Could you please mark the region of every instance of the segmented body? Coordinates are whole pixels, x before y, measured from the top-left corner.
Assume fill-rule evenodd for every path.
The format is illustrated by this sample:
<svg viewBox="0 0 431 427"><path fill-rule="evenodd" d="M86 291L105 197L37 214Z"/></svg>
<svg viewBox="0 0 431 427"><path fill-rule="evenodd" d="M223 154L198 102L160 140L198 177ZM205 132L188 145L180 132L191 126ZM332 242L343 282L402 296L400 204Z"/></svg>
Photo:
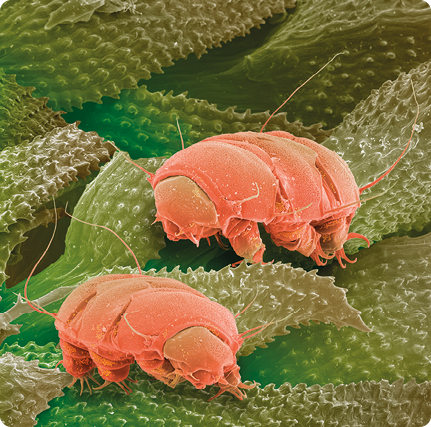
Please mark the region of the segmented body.
<svg viewBox="0 0 431 427"><path fill-rule="evenodd" d="M363 236L347 232L356 210L360 206L359 199L360 191L346 162L334 152L308 139L296 137L286 132L279 131L264 133L244 132L211 137L178 152L169 159L149 180L155 191L157 219L161 221L170 240L189 239L198 244L200 239L220 234L228 238L235 252L239 255L254 262L262 261L265 248L259 234L258 223L262 223L275 244L311 257L321 266L321 259L337 257L342 265L341 257L349 262L344 253L343 243L350 238L362 238L369 241Z"/></svg>
<svg viewBox="0 0 431 427"><path fill-rule="evenodd" d="M234 316L224 307L210 300L199 292L176 280L149 276L129 274L97 277L81 285L70 294L59 310L55 324L59 332L60 344L63 351L63 364L67 371L77 379L85 378L95 367L106 382L116 382L121 386L128 377L130 365L136 361L144 371L173 387L179 382L187 380L200 389L211 384L218 384L222 391L230 391L241 399L244 395L238 388L251 388L241 383L235 356L243 341L237 330ZM187 355L182 354L187 350Z"/></svg>

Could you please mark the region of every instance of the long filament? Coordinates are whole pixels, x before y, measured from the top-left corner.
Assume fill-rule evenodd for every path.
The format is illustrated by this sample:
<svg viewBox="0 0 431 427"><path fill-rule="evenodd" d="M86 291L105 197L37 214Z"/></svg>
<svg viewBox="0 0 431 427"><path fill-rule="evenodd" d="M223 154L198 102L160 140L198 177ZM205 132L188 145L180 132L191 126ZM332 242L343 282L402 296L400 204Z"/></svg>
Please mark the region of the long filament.
<svg viewBox="0 0 431 427"><path fill-rule="evenodd" d="M257 289L256 294L252 301L240 312L235 315L235 319L236 318L240 315L242 314L253 304L256 299L258 295L258 291Z"/></svg>
<svg viewBox="0 0 431 427"><path fill-rule="evenodd" d="M105 229L109 231L117 237L126 247L132 255L135 261L139 271L140 276L141 275L143 274L139 264L137 258L132 250L118 234L114 231L107 227L102 225L94 224L84 221L73 216L67 212L65 212L68 216L74 219L79 222L89 225Z"/></svg>
<svg viewBox="0 0 431 427"><path fill-rule="evenodd" d="M325 212L325 216L328 213L332 213L351 206L355 205L359 203L362 203L381 196L385 194L388 190L386 190L383 192L378 194L364 199L360 199L356 201L336 208Z"/></svg>
<svg viewBox="0 0 431 427"><path fill-rule="evenodd" d="M401 159L405 153L408 148L413 136L419 113L420 108L417 100L416 95L413 84L413 82L411 79L411 84L413 92L414 99L416 103L417 107L417 111L415 119L413 125L410 137L407 144L399 157L395 162L387 171L374 181L364 186L359 189L360 195L365 190L375 185L376 184L391 172Z"/></svg>
<svg viewBox="0 0 431 427"><path fill-rule="evenodd" d="M299 311L299 309L295 311L294 311L283 318L282 319L270 321L269 323L255 327L239 334L240 337L243 337L248 333L255 330L259 329L261 329L256 332L244 338L244 340L252 337L260 333L269 326L273 324L276 324L286 320Z"/></svg>
<svg viewBox="0 0 431 427"><path fill-rule="evenodd" d="M248 339L260 333L269 326L277 322L269 322L269 323L262 325L256 327L248 330L238 335L241 337L244 337L244 340L247 339ZM244 335L256 329L260 329L260 330L246 337L245 338Z"/></svg>
<svg viewBox="0 0 431 427"><path fill-rule="evenodd" d="M274 215L278 216L289 215L297 213L302 211L310 207L313 203L312 202L307 205L307 206L297 209L296 210L285 213L275 213Z"/></svg>
<svg viewBox="0 0 431 427"><path fill-rule="evenodd" d="M54 212L55 218L54 230L50 240L45 250L42 255L36 263L32 269L26 281L24 289L24 297L26 301L31 308L37 312L47 314L51 316L56 319L56 315L47 311L41 307L37 304L36 304L39 308L39 309L34 306L30 301L27 295L27 289L29 281L35 270L48 251L51 244L54 238L57 227L57 212L56 208L55 199L53 195Z"/></svg>
<svg viewBox="0 0 431 427"><path fill-rule="evenodd" d="M259 187L257 182L254 183L257 189L257 194L241 200L239 201L234 201L234 203L241 203L241 204L245 202L253 199L259 197L260 191Z"/></svg>
<svg viewBox="0 0 431 427"><path fill-rule="evenodd" d="M124 313L123 317L125 321L132 331L138 335L144 338L148 339L148 335L145 335L135 330L130 324L126 317L127 314L131 314L129 313ZM133 311L132 313L134 313Z"/></svg>
<svg viewBox="0 0 431 427"><path fill-rule="evenodd" d="M115 147L122 156L130 163L134 165L140 169L151 177L153 177L156 175L148 171L127 157L119 148L114 145Z"/></svg>
<svg viewBox="0 0 431 427"><path fill-rule="evenodd" d="M318 74L328 65L338 56L344 54L344 52L339 52L341 53L338 53L320 69L314 74L310 77L302 84L284 101L271 115L262 127L260 131L260 133L262 133L264 129L273 116L292 98L295 93L305 85L314 77Z"/></svg>
<svg viewBox="0 0 431 427"><path fill-rule="evenodd" d="M178 120L178 118L176 118L177 126L181 140L182 144L182 150L184 150L185 149L184 142L180 127Z"/></svg>

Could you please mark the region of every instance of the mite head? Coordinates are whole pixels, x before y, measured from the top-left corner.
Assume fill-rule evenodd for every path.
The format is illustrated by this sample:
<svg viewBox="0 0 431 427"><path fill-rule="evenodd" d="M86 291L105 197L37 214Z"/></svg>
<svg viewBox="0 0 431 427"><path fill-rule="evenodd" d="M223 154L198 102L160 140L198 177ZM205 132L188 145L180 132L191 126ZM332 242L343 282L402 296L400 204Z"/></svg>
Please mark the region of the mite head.
<svg viewBox="0 0 431 427"><path fill-rule="evenodd" d="M170 363L174 371L165 376L174 379L169 385L174 386L183 378L189 381L198 389L202 389L209 385L215 384L219 386L220 390L214 398L226 391L230 392L242 400L245 395L239 388L251 388L254 386L248 386L241 383L241 381L235 355L229 346L206 328L198 326L185 329L166 341L163 351L165 357Z"/></svg>
<svg viewBox="0 0 431 427"><path fill-rule="evenodd" d="M154 193L157 211L157 220L161 221L164 229L170 240L189 239L198 245L200 239L214 235L220 230L216 208L213 203L204 191L192 180L184 176L175 176L164 179L155 185Z"/></svg>

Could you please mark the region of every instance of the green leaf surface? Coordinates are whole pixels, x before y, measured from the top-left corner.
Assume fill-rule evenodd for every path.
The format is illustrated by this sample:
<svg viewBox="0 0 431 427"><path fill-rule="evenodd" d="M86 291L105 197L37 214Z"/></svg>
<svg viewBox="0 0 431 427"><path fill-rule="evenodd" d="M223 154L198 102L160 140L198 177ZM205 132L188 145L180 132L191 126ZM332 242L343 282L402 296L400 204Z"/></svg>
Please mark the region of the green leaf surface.
<svg viewBox="0 0 431 427"><path fill-rule="evenodd" d="M216 392L216 386L199 391L184 382L175 389L170 389L162 383L150 381L147 375L134 365L131 370L131 375L139 383L131 386L135 391L127 397L121 389L112 385L102 390L93 391L92 396L86 388L80 397L78 386L64 390L65 396L53 399L50 403L51 409L38 415L38 425L49 427L60 427L66 422L73 425L78 423L84 427L98 425L117 425L149 423L153 425L180 425L261 426L296 426L347 425L351 427L400 427L404 426L423 427L431 417L431 384L427 382L418 385L414 380L407 382L401 378L391 383L387 381L368 381L335 386L331 384L307 386L303 383L292 386L288 381L277 388L272 384L250 390L246 399L240 401L232 396L224 395L212 401L208 401ZM61 352L51 344L41 347L29 342L24 348L17 345L7 346L0 351L0 355L10 355L12 350L16 360L21 360L21 366L32 365L32 375L54 365L61 360ZM51 380L69 382L70 375L57 373ZM19 402L10 402L10 406L17 408ZM37 356L40 368L36 368L37 361L31 362ZM8 425L21 425L16 422ZM6 423L6 417L0 417Z"/></svg>
<svg viewBox="0 0 431 427"><path fill-rule="evenodd" d="M79 177L84 178L91 173L90 170L99 170L99 163L109 161L113 149L112 145L93 133L85 133L74 124L62 127L58 127L42 135L38 135L31 141L26 141L16 146L9 146L0 151L0 180L1 184L0 203L0 249L2 253L0 261L0 283L8 277L5 273L6 264L14 247L25 240L24 233L38 226L43 221L35 216L41 207L48 202L50 197L55 195L72 181L76 181Z"/></svg>
<svg viewBox="0 0 431 427"><path fill-rule="evenodd" d="M234 312L242 311L257 296L251 307L237 318L240 332L271 320L282 320L246 342L239 360L242 379L261 382L242 402L226 393L213 401L217 387L198 390L184 382L173 390L149 377L134 364L131 371L138 383L129 397L114 384L91 395L86 389L81 397L79 384L50 402L51 408L38 416L38 426L172 425L424 427L431 420L429 351L429 168L430 9L422 0L362 2L356 0L338 2L299 1L295 8L269 19L261 28L209 52L198 61L206 49L245 32L288 1L259 2L258 17L254 10L230 14L224 25L217 24L223 15L202 7L174 14L185 2L125 4L100 0L82 14L78 9L74 24L54 20L73 3L39 0L9 0L0 9L0 65L7 73L16 73L19 84L36 87L35 96L49 96L54 109L82 107L67 116L67 122L82 120L85 132L63 122L62 113L46 108L46 98L32 97L32 89L17 84L11 74L0 73L0 157L9 161L0 165L0 265L15 267L13 281L25 276L52 230L28 225L44 222L52 207L51 194L57 194L57 207L77 205L73 215L114 229L134 250L148 274L175 277L199 289ZM393 163L406 145L416 111L409 80L413 81L420 105L420 117L409 151L389 176L363 196L387 189L385 195L366 203L358 211L351 230L365 234L376 242L370 249L360 249L357 264L320 268L317 274L276 262L291 262L312 271L314 266L282 248L268 245L266 262L275 259L275 265L226 267L238 259L232 250L222 251L213 239L196 247L188 241L170 242L156 223L151 189L144 173L117 154L96 179L75 182L59 191L71 165L77 171L87 171L85 163L99 164L83 144L80 150L74 144L81 134L89 140L111 139L134 157L155 157L136 161L152 172L181 147L177 118L187 146L215 133L256 130L283 100L336 53L347 50L318 76L301 89L285 107L287 114L276 114L266 130L288 130L321 142L330 134L320 127L340 125L325 145L339 152L349 164L360 186L373 180ZM66 238L59 233L66 253L30 281L29 296L56 313L69 286L77 286L96 274L127 273L136 267L132 256L110 232L73 221ZM23 282L12 289L1 288L0 326L9 336L0 350L13 391L32 385L25 404L38 401L37 392L45 390L44 403L58 393L62 385L34 387L34 380L27 381L28 361L39 360L43 385L62 358L52 317L36 313L8 316L28 308L22 301L12 308L18 297L14 293L23 293ZM6 410L13 413L12 427L21 425L21 395L8 404L0 391L0 420ZM63 138L63 149L51 145L52 135L68 135ZM336 328L345 324L364 329L364 324L374 329L368 333L353 328ZM224 7L247 8L251 4L242 0ZM153 77L136 90L138 79ZM171 66L164 75L154 76L161 68ZM31 141L43 141L39 152ZM351 253L360 246L348 246Z"/></svg>
<svg viewBox="0 0 431 427"><path fill-rule="evenodd" d="M215 387L204 390L197 390L185 384L180 384L176 390L167 389L163 384L143 378L136 372L131 373L138 380L140 389L126 399L119 388L108 391L102 396L101 390L90 396L86 393L79 399L77 390L67 391L64 400L66 404L55 408L56 417L49 418L49 411L40 415L41 424L49 427L60 426L64 419L73 425L78 423L86 427L105 424L118 426L145 423L156 426L165 426L198 425L239 427L258 426L305 426L316 427L326 425L330 426L369 427L387 427L400 426L423 427L429 421L431 409L429 402L431 386L429 382L418 385L414 381L404 384L402 379L390 384L386 381L341 385L334 388L330 383L324 386L299 384L293 387L287 382L277 389L272 385L248 391L248 398L240 402L233 397L224 395L211 402L207 402L217 392ZM88 415L84 416L81 410L88 410ZM50 403L54 406L58 399Z"/></svg>
<svg viewBox="0 0 431 427"><path fill-rule="evenodd" d="M0 420L4 422L8 426L20 426L24 427L36 425L35 418L39 413L50 407L46 403L56 397L65 396L61 390L70 382L70 375L56 370L39 368L37 360L27 361L22 357L7 352L0 357Z"/></svg>
<svg viewBox="0 0 431 427"><path fill-rule="evenodd" d="M76 110L67 116L68 121L80 120L82 129L90 131L97 131L99 135L114 141L120 148L125 150L134 158L160 156L170 156L181 149L182 145L178 127L180 127L185 146L192 144L211 136L226 133L233 133L243 131L259 131L270 116L269 112L250 113L252 112L237 113L234 107L229 107L224 111L220 111L215 104L210 104L204 100L188 98L186 92L175 97L171 93L149 92L144 85L135 90L123 90L118 100L107 98L103 98L103 104L86 104L83 110ZM282 130L288 131L296 135L309 138L322 143L332 132L321 129L321 125L317 124L305 127L299 122L289 123L286 119L286 113L279 113L272 118L266 129L267 131Z"/></svg>
<svg viewBox="0 0 431 427"><path fill-rule="evenodd" d="M351 0L339 1L301 0L293 10L265 25L262 32L255 30L247 39L237 39L220 50L213 50L199 59L191 57L166 70L163 75L155 75L147 84L149 91L173 90L175 94L188 91L190 97L207 100L223 109L235 104L240 112L250 109L254 112L268 110L273 111L281 105L295 89L303 83L336 54L345 52L297 93L283 108L289 121L299 121L305 124L322 123L325 128L333 128L342 122L344 116L352 111L356 104L367 97L372 89L377 89L388 79L395 80L402 71L407 72L430 59L431 10L428 4L421 0L385 0L373 1Z"/></svg>
<svg viewBox="0 0 431 427"><path fill-rule="evenodd" d="M430 231L431 209L431 199L427 196L431 191L431 173L429 155L431 148L431 62L427 62L405 74L403 73L393 82L386 82L383 86L355 108L324 144L328 148L337 152L349 165L359 187L363 186L373 181L390 168L401 154L412 134L413 124L418 109L414 99L412 84L419 104L419 114L410 147L393 171L374 187L365 191L360 198L366 198L384 192L384 194L363 204L358 210L351 224L350 231L366 235L372 243L381 240L383 236L396 235L413 235ZM346 244L349 253L353 253L365 245L356 239Z"/></svg>
<svg viewBox="0 0 431 427"><path fill-rule="evenodd" d="M189 0L138 2L134 11L115 13L95 13L88 22L57 25L62 22L62 17L52 18L58 9L63 7L58 0L39 0L29 3L17 0L12 0L5 3L0 10L1 33L0 54L2 65L7 73L16 73L20 84L36 86L38 95L50 96L53 109L64 108L70 112L72 106L81 107L85 101L101 102L102 96L117 97L122 89L136 88L140 79L149 79L152 73L162 72L161 68L173 65L172 59L186 58L192 52L199 56L212 47L248 33L250 29L263 23L264 19L275 13L283 12L285 7L294 7L293 0L244 0L233 2L218 0L204 4L196 4ZM66 10L63 22L67 22L71 12Z"/></svg>
<svg viewBox="0 0 431 427"><path fill-rule="evenodd" d="M268 346L270 351L259 349L252 355L244 360L243 371L246 376L264 384L270 381L280 384L287 380L293 383L304 382L309 385L330 383L337 384L385 379L392 381L402 377L408 380L415 378L417 382L427 381L431 374L429 355L431 344L431 322L428 312L431 301L430 274L429 266L431 261L431 234L415 238L406 237L387 239L359 252L357 262L344 269L334 263L319 272L335 277L335 284L341 284L348 290L347 295L350 304L362 313L363 322L373 330L368 335L348 327L338 331L331 325L314 325L294 331L287 337L278 338ZM298 343L292 347L291 342Z"/></svg>
<svg viewBox="0 0 431 427"><path fill-rule="evenodd" d="M6 74L0 67L0 130L1 134L0 141L0 149L9 146L17 145L24 141L31 140L38 135L43 135L57 127L67 126L67 124L61 116L63 112L54 112L46 106L49 98L35 98L31 95L35 88L28 87L24 88L16 83L16 79L14 75Z"/></svg>

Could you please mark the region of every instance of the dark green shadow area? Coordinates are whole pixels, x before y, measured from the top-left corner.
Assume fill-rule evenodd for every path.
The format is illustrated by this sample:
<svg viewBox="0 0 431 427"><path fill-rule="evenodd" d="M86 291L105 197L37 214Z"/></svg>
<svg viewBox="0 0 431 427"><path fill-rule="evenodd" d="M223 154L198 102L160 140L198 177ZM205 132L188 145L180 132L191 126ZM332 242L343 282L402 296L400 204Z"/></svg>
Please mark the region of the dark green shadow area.
<svg viewBox="0 0 431 427"><path fill-rule="evenodd" d="M63 116L67 123L80 122L79 128L87 132L94 131L100 136L115 143L118 148L129 153L133 159L152 157L169 156L181 149L181 138L176 127L169 123L176 120L169 117L166 121L166 114L161 114L158 108L152 104L154 99L162 98L162 94L153 94L152 99L143 99L134 91L126 90L121 92L119 99L108 97L102 97L103 104L88 102L83 105L83 109L73 108L73 111L68 113ZM180 126L185 144L189 142L188 133L192 127L188 124L181 122ZM135 105L142 100L143 106Z"/></svg>
<svg viewBox="0 0 431 427"><path fill-rule="evenodd" d="M199 58L193 53L185 59L180 59L176 61L174 66L164 69L162 74L153 74L150 80L140 80L138 85L146 85L149 91L172 91L176 95L188 91L189 96L202 95L203 89L202 81L206 81L204 85L207 91L208 101L216 103L219 109L225 109L235 104L235 96L241 97L247 93L261 93L262 87L261 82L252 82L244 75L244 87L240 87L233 94L230 86L223 87L218 81L218 77L225 75L228 79L234 73L236 67L240 68L242 61L256 50L262 47L270 40L272 35L277 32L279 25L289 19L289 16L295 13L296 7L281 14L277 14L270 18L258 28L254 27L246 37L238 37L227 43L222 43L222 47L209 48L207 53ZM248 107L240 106L237 111L242 112L249 108L254 112L261 111L265 108L256 108L257 105ZM230 103L225 101L228 97L232 98ZM194 84L190 85L191 80Z"/></svg>

